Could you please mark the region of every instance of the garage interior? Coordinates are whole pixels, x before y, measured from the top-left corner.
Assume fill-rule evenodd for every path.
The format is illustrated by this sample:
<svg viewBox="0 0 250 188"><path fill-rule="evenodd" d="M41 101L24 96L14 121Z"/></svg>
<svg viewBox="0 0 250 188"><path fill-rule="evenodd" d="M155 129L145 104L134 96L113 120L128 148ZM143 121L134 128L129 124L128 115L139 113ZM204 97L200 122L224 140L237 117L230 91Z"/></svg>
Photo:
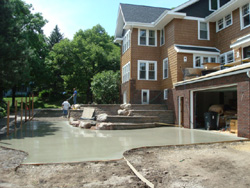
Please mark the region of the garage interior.
<svg viewBox="0 0 250 188"><path fill-rule="evenodd" d="M198 91L194 92L194 129L216 130L229 131L232 133L237 133L237 86L228 87L213 89Z"/></svg>

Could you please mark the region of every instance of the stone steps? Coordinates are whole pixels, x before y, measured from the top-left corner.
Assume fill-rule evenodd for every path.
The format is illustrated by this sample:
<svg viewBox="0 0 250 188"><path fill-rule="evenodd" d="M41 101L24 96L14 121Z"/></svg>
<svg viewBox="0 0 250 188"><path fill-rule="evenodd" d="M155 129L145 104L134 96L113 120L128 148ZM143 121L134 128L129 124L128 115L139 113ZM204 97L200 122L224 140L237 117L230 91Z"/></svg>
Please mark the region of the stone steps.
<svg viewBox="0 0 250 188"><path fill-rule="evenodd" d="M136 129L148 128L152 128L156 127L156 124L154 123L124 123L116 122L112 122L111 129L114 130L121 130Z"/></svg>
<svg viewBox="0 0 250 188"><path fill-rule="evenodd" d="M159 117L159 122L170 124L173 124L174 122L174 111L170 110L133 110L131 111L133 116L155 116Z"/></svg>
<svg viewBox="0 0 250 188"><path fill-rule="evenodd" d="M134 110L167 110L167 106L166 105L158 104L144 104L146 105L138 104L132 104L131 109Z"/></svg>
<svg viewBox="0 0 250 188"><path fill-rule="evenodd" d="M113 116L108 116L106 122L111 122L111 123L115 122L124 123L148 123L159 122L159 117L155 116L122 116L117 115Z"/></svg>

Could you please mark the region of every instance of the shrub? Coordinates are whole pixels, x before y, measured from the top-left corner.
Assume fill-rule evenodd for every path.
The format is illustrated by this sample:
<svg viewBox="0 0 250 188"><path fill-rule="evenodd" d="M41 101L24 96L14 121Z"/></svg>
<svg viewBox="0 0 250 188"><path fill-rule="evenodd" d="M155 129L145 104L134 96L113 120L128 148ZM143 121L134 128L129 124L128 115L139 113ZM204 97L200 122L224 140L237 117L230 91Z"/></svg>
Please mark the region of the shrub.
<svg viewBox="0 0 250 188"><path fill-rule="evenodd" d="M49 101L51 92L53 91L51 90L42 90L39 94L39 100L45 101Z"/></svg>
<svg viewBox="0 0 250 188"><path fill-rule="evenodd" d="M98 103L104 104L108 104L119 103L119 94L120 76L119 71L115 72L111 71L103 71L103 72L96 74L93 78L91 84L91 89L94 97L94 101Z"/></svg>
<svg viewBox="0 0 250 188"><path fill-rule="evenodd" d="M6 116L6 107L7 109L6 103L2 102L0 104L0 118L2 118Z"/></svg>

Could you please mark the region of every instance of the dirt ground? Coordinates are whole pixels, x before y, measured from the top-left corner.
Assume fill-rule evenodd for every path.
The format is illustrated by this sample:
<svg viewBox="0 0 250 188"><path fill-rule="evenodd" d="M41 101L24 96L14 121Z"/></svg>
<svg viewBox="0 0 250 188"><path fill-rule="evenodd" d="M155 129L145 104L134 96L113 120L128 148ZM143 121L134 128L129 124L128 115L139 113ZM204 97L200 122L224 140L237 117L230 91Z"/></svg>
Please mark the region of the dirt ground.
<svg viewBox="0 0 250 188"><path fill-rule="evenodd" d="M124 156L136 169L140 173L157 187L162 188L218 188L222 187L233 188L250 188L250 141L240 141L234 142L210 144L198 145L176 146L141 148L132 150L125 152ZM28 154L24 152L0 147L0 188L47 187L59 187L76 188L80 187L93 188L106 188L110 187L133 188L141 188L148 186L138 178L129 167L125 160L92 162L86 162L66 164L28 165L20 165L24 159ZM33 119L36 121L57 120L64 120L60 114L55 113L53 117L49 117L51 114L38 113L41 114Z"/></svg>
<svg viewBox="0 0 250 188"><path fill-rule="evenodd" d="M249 140L244 142L223 143L201 145L179 146L160 147L137 149L125 152L124 156L143 176L155 185L155 187L164 188L177 188L181 187L190 188L225 188L223 187L232 188L250 188L250 144Z"/></svg>

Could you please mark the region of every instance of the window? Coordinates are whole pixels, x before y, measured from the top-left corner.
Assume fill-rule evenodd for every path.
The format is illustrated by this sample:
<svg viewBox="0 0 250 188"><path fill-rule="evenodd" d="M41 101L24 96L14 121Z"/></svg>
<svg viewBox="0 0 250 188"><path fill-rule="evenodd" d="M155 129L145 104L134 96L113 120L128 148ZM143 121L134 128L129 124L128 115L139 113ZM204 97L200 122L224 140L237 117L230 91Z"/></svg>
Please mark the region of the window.
<svg viewBox="0 0 250 188"><path fill-rule="evenodd" d="M138 43L139 45L150 46L157 46L156 31L154 30L139 29L138 31L139 31Z"/></svg>
<svg viewBox="0 0 250 188"><path fill-rule="evenodd" d="M155 31L153 30L149 30L149 45L155 46L155 37L156 39L155 35Z"/></svg>
<svg viewBox="0 0 250 188"><path fill-rule="evenodd" d="M164 89L164 100L167 100L168 98L168 89Z"/></svg>
<svg viewBox="0 0 250 188"><path fill-rule="evenodd" d="M163 28L160 32L160 45L164 45L165 43L165 33Z"/></svg>
<svg viewBox="0 0 250 188"><path fill-rule="evenodd" d="M195 59L195 63L194 68L197 68L202 67L201 58L201 56L196 56Z"/></svg>
<svg viewBox="0 0 250 188"><path fill-rule="evenodd" d="M227 52L223 54L220 55L220 64L223 65L234 62L234 51L231 51Z"/></svg>
<svg viewBox="0 0 250 188"><path fill-rule="evenodd" d="M125 53L130 47L130 31L128 31L125 35L123 39L123 41L122 52Z"/></svg>
<svg viewBox="0 0 250 188"><path fill-rule="evenodd" d="M167 58L163 60L163 79L169 78L168 77L168 58Z"/></svg>
<svg viewBox="0 0 250 188"><path fill-rule="evenodd" d="M129 81L130 77L130 62L127 63L127 64L123 66L122 71L122 83L124 83L128 81Z"/></svg>
<svg viewBox="0 0 250 188"><path fill-rule="evenodd" d="M198 30L199 28L198 39L201 40L209 40L209 27L208 23L204 22L198 22Z"/></svg>
<svg viewBox="0 0 250 188"><path fill-rule="evenodd" d="M224 27L224 19L220 19L217 23L218 30L222 30Z"/></svg>
<svg viewBox="0 0 250 188"><path fill-rule="evenodd" d="M146 37L147 39L146 34L146 30L142 29L140 31L140 43L138 44L142 45L146 45Z"/></svg>
<svg viewBox="0 0 250 188"><path fill-rule="evenodd" d="M139 60L138 63L138 80L157 80L157 62L155 61L147 61Z"/></svg>
<svg viewBox="0 0 250 188"><path fill-rule="evenodd" d="M209 0L209 9L210 11L214 11L218 9L219 7L220 9L220 0Z"/></svg>
<svg viewBox="0 0 250 188"><path fill-rule="evenodd" d="M232 25L232 14L229 14L227 15L221 19L217 21L217 32L223 29L228 27L228 26Z"/></svg>
<svg viewBox="0 0 250 188"><path fill-rule="evenodd" d="M250 58L250 46L243 48L243 58L245 59L246 58Z"/></svg>
<svg viewBox="0 0 250 188"><path fill-rule="evenodd" d="M232 24L232 14L227 14L229 15L225 16L225 25L226 27Z"/></svg>
<svg viewBox="0 0 250 188"><path fill-rule="evenodd" d="M250 8L250 3L248 3L242 7L241 10L241 25L242 29L243 29L250 26L250 10L249 6Z"/></svg>
<svg viewBox="0 0 250 188"><path fill-rule="evenodd" d="M201 68L203 67L203 63L209 63L214 62L212 63L217 63L217 57L213 56L203 55L194 55L194 62L193 67L196 68Z"/></svg>

